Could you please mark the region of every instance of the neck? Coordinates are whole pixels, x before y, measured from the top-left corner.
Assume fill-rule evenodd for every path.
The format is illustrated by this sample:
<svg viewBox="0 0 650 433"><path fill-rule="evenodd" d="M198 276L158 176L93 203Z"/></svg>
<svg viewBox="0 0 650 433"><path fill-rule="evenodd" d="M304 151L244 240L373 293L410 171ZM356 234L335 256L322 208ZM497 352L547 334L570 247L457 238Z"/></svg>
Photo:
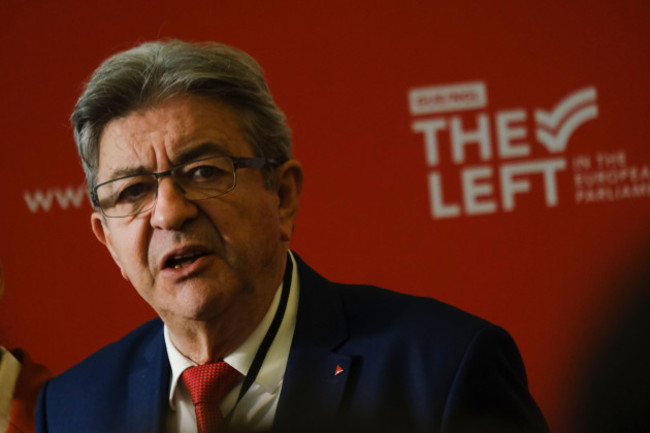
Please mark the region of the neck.
<svg viewBox="0 0 650 433"><path fill-rule="evenodd" d="M233 333L231 327L208 326L199 325L180 330L172 326L168 326L169 331L169 335L174 345L181 353L194 362L199 365L216 362L224 358L242 344L246 338L255 328L254 326L240 328L242 332ZM243 330L247 330L247 334L245 336Z"/></svg>

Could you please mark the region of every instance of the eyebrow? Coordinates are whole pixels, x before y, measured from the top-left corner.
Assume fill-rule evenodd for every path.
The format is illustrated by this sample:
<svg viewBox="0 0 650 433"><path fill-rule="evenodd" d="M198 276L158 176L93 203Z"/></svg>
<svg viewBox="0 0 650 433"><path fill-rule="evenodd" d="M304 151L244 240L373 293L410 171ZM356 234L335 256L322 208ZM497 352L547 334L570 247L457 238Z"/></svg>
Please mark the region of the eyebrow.
<svg viewBox="0 0 650 433"><path fill-rule="evenodd" d="M136 167L129 167L119 168L112 171L108 177L108 179L98 183L103 183L129 176L140 175L145 174L149 174L152 172L141 165Z"/></svg>
<svg viewBox="0 0 650 433"><path fill-rule="evenodd" d="M225 147L213 142L205 142L199 145L189 148L178 153L173 159L172 164L174 167L200 158L206 156L226 156L230 153L225 151ZM143 166L137 166L133 167L126 167L115 169L110 173L108 181L130 176L138 175L151 174L152 171Z"/></svg>
<svg viewBox="0 0 650 433"><path fill-rule="evenodd" d="M227 152L225 147L217 143L211 142L206 142L179 152L172 160L174 166L193 161L202 157L211 156L233 156L228 152Z"/></svg>

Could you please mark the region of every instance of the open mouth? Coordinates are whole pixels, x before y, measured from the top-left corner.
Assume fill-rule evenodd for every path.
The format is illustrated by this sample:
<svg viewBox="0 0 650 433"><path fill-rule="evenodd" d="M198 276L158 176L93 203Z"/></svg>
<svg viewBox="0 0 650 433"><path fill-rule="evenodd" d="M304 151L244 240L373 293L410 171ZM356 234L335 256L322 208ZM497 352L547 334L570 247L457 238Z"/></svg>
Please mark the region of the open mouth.
<svg viewBox="0 0 650 433"><path fill-rule="evenodd" d="M194 253L190 253L174 255L168 258L165 262L165 268L178 269L189 265L200 258L209 254L205 252L196 252Z"/></svg>

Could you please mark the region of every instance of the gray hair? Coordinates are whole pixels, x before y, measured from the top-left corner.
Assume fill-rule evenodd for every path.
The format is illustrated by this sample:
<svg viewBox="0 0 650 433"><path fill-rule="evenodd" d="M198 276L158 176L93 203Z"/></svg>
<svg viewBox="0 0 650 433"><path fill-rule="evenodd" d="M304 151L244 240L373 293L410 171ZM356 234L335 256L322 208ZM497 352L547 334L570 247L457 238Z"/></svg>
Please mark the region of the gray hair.
<svg viewBox="0 0 650 433"><path fill-rule="evenodd" d="M175 40L146 43L108 58L92 75L77 103L71 117L77 149L81 159L91 198L96 184L99 161L99 142L104 128L111 120L126 116L136 110L153 106L173 96L184 94L200 95L226 103L240 114L243 130L256 155L282 163L291 158L291 133L284 114L274 102L259 65L252 57L240 50L219 43L189 43ZM274 181L272 167L264 171L267 187L272 186Z"/></svg>

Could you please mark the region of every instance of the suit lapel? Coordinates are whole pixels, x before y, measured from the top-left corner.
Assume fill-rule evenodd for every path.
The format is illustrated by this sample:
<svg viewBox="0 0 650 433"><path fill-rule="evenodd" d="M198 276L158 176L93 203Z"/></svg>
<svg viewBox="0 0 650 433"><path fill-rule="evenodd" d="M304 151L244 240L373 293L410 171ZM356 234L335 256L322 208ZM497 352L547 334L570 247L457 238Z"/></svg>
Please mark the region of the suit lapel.
<svg viewBox="0 0 650 433"><path fill-rule="evenodd" d="M349 356L337 354L333 351L346 340L348 335L343 310L342 301L338 292L331 290L331 284L312 270L294 253L298 267L300 282L299 303L296 326L273 430L281 432L301 430L310 427L319 426L326 431L336 420L349 376L351 361Z"/></svg>
<svg viewBox="0 0 650 433"><path fill-rule="evenodd" d="M156 433L164 431L164 418L168 401L168 393L170 369L161 325L160 330L148 344L136 362L137 363L129 377L128 418L129 432L145 433Z"/></svg>

